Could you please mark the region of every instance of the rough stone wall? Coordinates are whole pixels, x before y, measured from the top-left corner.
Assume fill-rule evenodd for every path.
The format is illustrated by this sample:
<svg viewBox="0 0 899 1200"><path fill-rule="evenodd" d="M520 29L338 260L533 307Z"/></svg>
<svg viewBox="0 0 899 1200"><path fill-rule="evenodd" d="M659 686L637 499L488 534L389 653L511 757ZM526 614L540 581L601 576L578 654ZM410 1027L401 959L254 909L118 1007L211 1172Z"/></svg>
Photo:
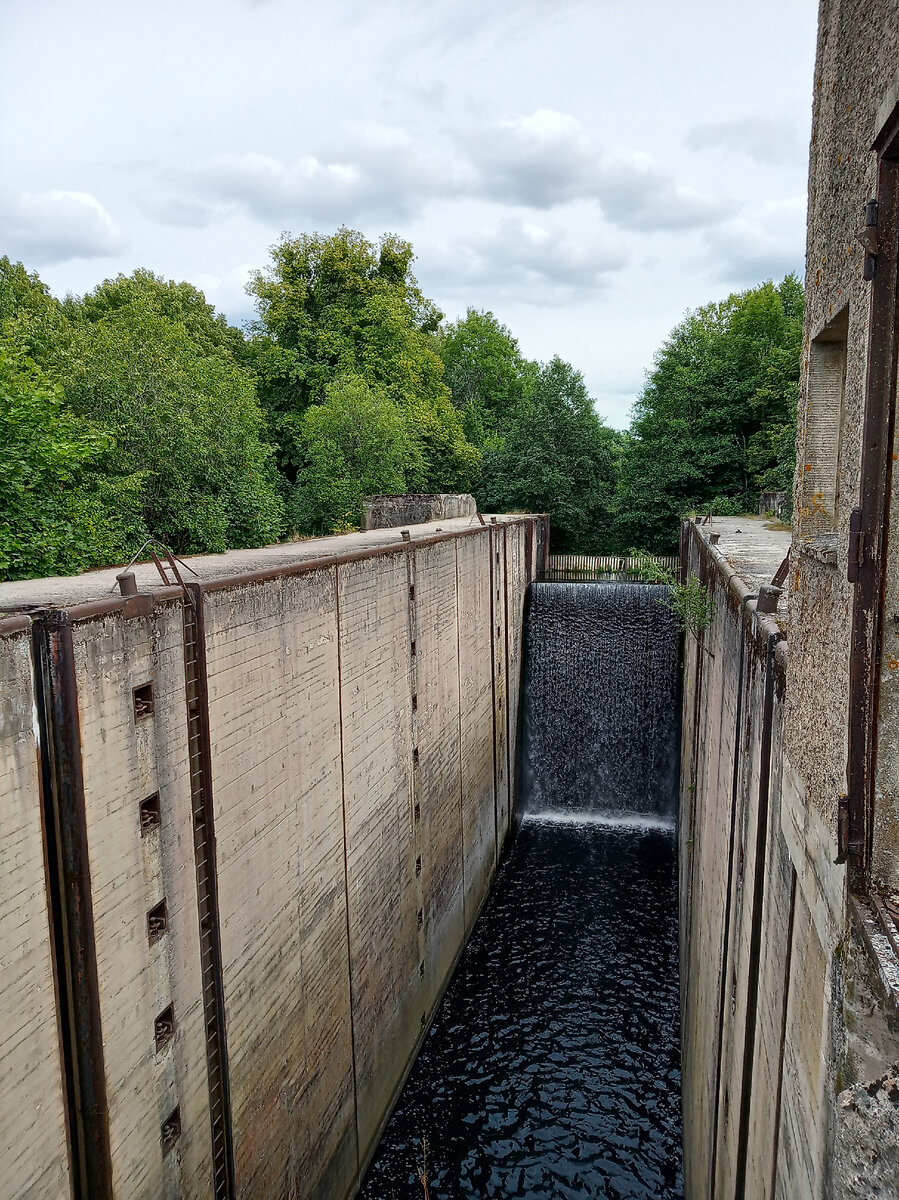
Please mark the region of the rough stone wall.
<svg viewBox="0 0 899 1200"><path fill-rule="evenodd" d="M685 638L680 839L683 1090L686 1195L730 1200L854 1195L849 1183L867 1163L885 1196L899 1191L899 1172L883 1138L899 1136L899 1096L891 1083L877 1084L899 1056L899 1027L882 981L851 922L845 866L836 864L835 835L809 797L789 753L787 714L794 685L791 640L788 659L779 648L769 663L771 639L781 636L773 618L757 614L746 583L694 525L688 528L686 568L702 578L716 604L713 622L700 638ZM766 693L770 704L770 762L763 756Z"/></svg>
<svg viewBox="0 0 899 1200"><path fill-rule="evenodd" d="M0 839L0 1056L3 1080L0 1103L0 1194L25 1200L70 1197L70 1181L47 896L44 883L44 851L34 719L34 698L29 621L0 623L0 801L2 808Z"/></svg>
<svg viewBox="0 0 899 1200"><path fill-rule="evenodd" d="M820 6L810 159L805 332L800 389L798 450L790 588L790 669L792 678L805 681L790 689L785 729L792 763L803 782L809 801L831 828L835 828L837 797L846 791L846 729L852 589L846 578L849 513L858 504L871 284L862 278L864 250L855 235L864 227L864 204L877 193L876 156L871 150L881 106L895 84L899 47L899 21L894 0L823 0ZM846 372L834 523L836 562L831 562L818 541L809 537L803 512L803 479L806 473L806 443L810 417L809 362L812 342L847 304Z"/></svg>
<svg viewBox="0 0 899 1200"><path fill-rule="evenodd" d="M330 564L216 581L202 589L222 986L236 1195L339 1200L352 1193L489 888L510 823L510 745L514 745L518 654L525 588L539 566L533 518L336 558ZM110 1195L117 1198L210 1196L213 1164L186 686L184 598L168 589L153 602L106 600L71 612L111 1162ZM0 1100L0 1195L68 1195L65 1108L47 912L28 618L20 618L14 635L0 636L0 739L4 801L3 873L0 877L0 944L5 1041L0 1041L0 1071L20 1083ZM169 927L159 939L148 936L148 914L165 899ZM172 1005L174 1037L157 1046L154 1021ZM159 823L141 830L140 804L158 793ZM167 1150L160 1129L177 1105L181 1133ZM152 685L153 712L140 716L132 689Z"/></svg>
<svg viewBox="0 0 899 1200"><path fill-rule="evenodd" d="M369 530L389 528L463 517L474 517L477 512L477 503L471 494L409 494L398 496L381 495L368 497L364 506L363 530Z"/></svg>

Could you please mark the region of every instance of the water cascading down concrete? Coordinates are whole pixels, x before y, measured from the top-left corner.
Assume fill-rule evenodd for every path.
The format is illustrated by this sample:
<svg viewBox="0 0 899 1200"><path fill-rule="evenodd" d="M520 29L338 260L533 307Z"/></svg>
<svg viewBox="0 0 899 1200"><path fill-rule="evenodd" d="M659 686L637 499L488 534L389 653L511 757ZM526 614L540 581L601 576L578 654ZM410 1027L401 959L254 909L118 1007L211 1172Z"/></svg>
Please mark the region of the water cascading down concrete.
<svg viewBox="0 0 899 1200"><path fill-rule="evenodd" d="M420 1171L426 1173L431 1200L626 1196L647 1200L682 1196L675 835L680 675L678 630L663 588L633 584L532 583L526 611L517 834L388 1126L363 1187L362 1200L420 1193Z"/></svg>
<svg viewBox="0 0 899 1200"><path fill-rule="evenodd" d="M640 583L533 583L529 593L525 640L525 666L519 807L525 814L583 819L589 815L600 821L673 826L677 805L679 722L679 664L677 622L665 602L667 588Z"/></svg>

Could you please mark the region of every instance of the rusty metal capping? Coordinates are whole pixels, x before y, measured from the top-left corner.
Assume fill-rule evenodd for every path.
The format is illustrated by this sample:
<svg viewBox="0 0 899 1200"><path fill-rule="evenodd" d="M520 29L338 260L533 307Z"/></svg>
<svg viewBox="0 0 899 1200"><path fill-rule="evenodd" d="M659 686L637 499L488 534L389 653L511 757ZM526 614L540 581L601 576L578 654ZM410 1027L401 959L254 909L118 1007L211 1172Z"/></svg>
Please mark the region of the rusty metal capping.
<svg viewBox="0 0 899 1200"><path fill-rule="evenodd" d="M180 587L172 586L164 588L156 588L152 593L142 592L136 596L128 598L111 596L106 598L70 605L63 605L54 611L65 611L72 623L95 619L99 617L116 614L129 618L149 615L155 605L169 601L180 600L184 594Z"/></svg>
<svg viewBox="0 0 899 1200"><path fill-rule="evenodd" d="M379 557L404 553L409 549L416 550L458 538L483 535L485 527L479 525L459 530L452 530L436 535L414 539L408 544L401 540L357 551L331 554L270 568L265 568L218 578L203 582L201 586L204 592L209 593L298 575L313 571L322 570ZM531 514L498 523L497 527L522 525L541 518L542 514Z"/></svg>
<svg viewBox="0 0 899 1200"><path fill-rule="evenodd" d="M849 707L847 772L849 803L849 891L864 893L868 889L872 840L879 688L878 680L883 618L885 578L884 561L888 543L897 360L897 306L899 295L899 111L897 107L875 145L878 155L878 252L870 304L868 357L862 442L859 535L862 546L855 585L850 652Z"/></svg>
<svg viewBox="0 0 899 1200"><path fill-rule="evenodd" d="M0 636L4 637L9 636L13 636L19 633L29 631L32 623L31 617L26 614L18 614L0 618Z"/></svg>
<svg viewBox="0 0 899 1200"><path fill-rule="evenodd" d="M272 567L210 579L190 586L199 586L207 593L274 580L386 555L401 553L406 545L400 541L353 552L331 554ZM127 618L146 615L153 605L180 599L185 593L179 585L152 588L152 592L141 592L135 597L112 596L71 604L32 606L36 610L65 611L73 623L119 613ZM487 526L480 525L412 540L410 546L416 549L456 538L482 534ZM26 628L27 613L16 613L0 619L0 636ZM546 523L548 552L549 518L544 514L530 514L504 521L500 525L519 525L541 520Z"/></svg>
<svg viewBox="0 0 899 1200"><path fill-rule="evenodd" d="M77 693L71 627L64 613L40 612L32 620L32 644L39 743L40 791L55 990L59 1012L60 1049L66 1104L66 1121L74 1200L111 1200L112 1175L105 1073L91 889Z"/></svg>
<svg viewBox="0 0 899 1200"><path fill-rule="evenodd" d="M208 688L202 587L196 583L184 586L183 618L185 681L188 733L188 748L199 926L201 982L204 1008L206 1053L212 1147L213 1193L215 1200L234 1200L235 1186L230 1089L227 1048L212 785L211 742L209 724Z"/></svg>

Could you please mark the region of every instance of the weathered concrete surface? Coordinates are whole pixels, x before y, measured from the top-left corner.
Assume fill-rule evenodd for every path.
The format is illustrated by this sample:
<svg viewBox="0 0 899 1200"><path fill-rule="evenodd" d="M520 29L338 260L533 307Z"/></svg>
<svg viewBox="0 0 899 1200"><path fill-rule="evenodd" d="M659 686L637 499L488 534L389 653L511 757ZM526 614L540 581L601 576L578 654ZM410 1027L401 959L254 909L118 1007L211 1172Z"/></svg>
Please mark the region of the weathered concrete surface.
<svg viewBox="0 0 899 1200"><path fill-rule="evenodd" d="M75 623L74 634L87 825L114 1193L136 1197L205 1197L211 1189L208 1095L200 977L196 886L193 874L181 606L159 604L145 620L98 618ZM181 1109L182 1133L176 1154L163 1154L159 1128L177 1104ZM153 1020L171 1004L175 1013L175 1034L169 1045L156 1051ZM168 912L168 934L150 945L146 914L165 898ZM135 720L131 689L152 682L155 708L152 718ZM161 824L141 834L139 803L156 792L160 799Z"/></svg>
<svg viewBox="0 0 899 1200"><path fill-rule="evenodd" d="M838 1108L841 1118L839 1126L839 1177L836 1183L836 1194L846 1200L891 1200L896 1194L895 1186L899 1173L899 1062L890 1072L866 1085L857 1085L844 1091L838 1098Z"/></svg>
<svg viewBox="0 0 899 1200"><path fill-rule="evenodd" d="M389 528L377 530L306 539L243 550L233 550L223 554L189 556L183 560L187 568L181 571L186 582L209 582L258 571L282 571L314 559L332 560L336 556L367 553L403 542L400 529ZM0 616L24 608L45 606L62 607L102 600L119 594L116 576L123 568L119 566L87 572L82 575L0 583ZM433 522L410 524L407 528L412 542L447 534L457 534L482 527L477 516L465 516ZM163 586L156 567L149 561L132 566L139 591L159 594ZM484 517L487 522L505 523L517 519L509 516Z"/></svg>
<svg viewBox="0 0 899 1200"><path fill-rule="evenodd" d="M365 501L363 527L365 531L440 521L463 517L474 517L477 511L477 503L471 494L407 494L398 496L388 495L371 496Z"/></svg>
<svg viewBox="0 0 899 1200"><path fill-rule="evenodd" d="M30 631L26 628L0 636L0 795L2 799L2 830L0 834L0 1063L3 1067L0 1094L0 1195L28 1200L70 1196L69 1169L48 908L44 879L44 850L34 723L34 703Z"/></svg>
<svg viewBox="0 0 899 1200"><path fill-rule="evenodd" d="M206 602L207 657L225 1000L238 1194L275 1196L281 1187L346 1189L355 1174L356 1156L352 1084L343 830L340 719L335 568L213 595Z"/></svg>
<svg viewBox="0 0 899 1200"><path fill-rule="evenodd" d="M836 864L836 838L808 797L791 759L785 714L794 682L792 662L777 645L783 634L775 618L757 613L752 594L778 556L773 549L767 561L738 543L731 563L729 538L710 548L706 531L691 525L686 538L687 568L702 579L715 602L714 621L699 639L687 635L685 646L681 810L681 950L685 1171L688 1196L782 1198L841 1196L834 1183L876 1158L878 1173L897 1192L899 1181L891 1156L877 1148L892 1116L886 1092L866 1125L865 1105L836 1102L847 1085L879 1078L899 1056L899 1026L888 990L853 928L844 865Z"/></svg>
<svg viewBox="0 0 899 1200"><path fill-rule="evenodd" d="M408 544L393 534L362 535L337 542L348 554L243 576L220 572L199 595L203 615L221 971L236 1198L293 1197L343 1200L360 1176L490 884L510 821L509 789L518 695L510 696L526 586L539 568L546 533L540 517L437 530L425 525ZM212 1193L213 1131L209 1090L191 763L188 737L184 594L160 583L134 601L104 596L94 580L54 581L49 598L93 596L70 610L103 1046L113 1198L206 1197ZM0 1102L0 1196L68 1195L66 1113L50 949L31 671L31 618L22 615L0 627L0 723L4 809L0 917L5 1041L0 1041L0 1069L16 1090ZM147 915L165 900L168 928L151 939ZM154 1022L172 1006L174 1036L158 1045ZM140 803L158 795L159 821L141 829ZM166 1148L161 1126L177 1108L181 1134ZM152 686L152 713L136 708L133 689Z"/></svg>

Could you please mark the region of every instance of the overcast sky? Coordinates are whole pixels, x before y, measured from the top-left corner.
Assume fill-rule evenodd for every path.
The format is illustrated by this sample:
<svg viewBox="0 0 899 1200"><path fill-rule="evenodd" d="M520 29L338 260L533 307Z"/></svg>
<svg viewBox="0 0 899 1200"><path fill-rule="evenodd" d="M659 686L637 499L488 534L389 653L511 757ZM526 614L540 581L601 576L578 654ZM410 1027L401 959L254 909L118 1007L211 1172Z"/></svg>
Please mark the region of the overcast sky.
<svg viewBox="0 0 899 1200"><path fill-rule="evenodd" d="M453 319L471 306L490 309L513 330L527 356L544 359L558 353L583 371L601 414L621 428L658 345L687 309L803 265L806 178L817 4L810 0L323 0L0 0L0 162L0 250L36 269L56 293L83 292L107 276L141 267L194 283L236 324L254 315L243 284L282 230L331 232L343 223L374 237L391 230L413 242L420 285Z"/></svg>

